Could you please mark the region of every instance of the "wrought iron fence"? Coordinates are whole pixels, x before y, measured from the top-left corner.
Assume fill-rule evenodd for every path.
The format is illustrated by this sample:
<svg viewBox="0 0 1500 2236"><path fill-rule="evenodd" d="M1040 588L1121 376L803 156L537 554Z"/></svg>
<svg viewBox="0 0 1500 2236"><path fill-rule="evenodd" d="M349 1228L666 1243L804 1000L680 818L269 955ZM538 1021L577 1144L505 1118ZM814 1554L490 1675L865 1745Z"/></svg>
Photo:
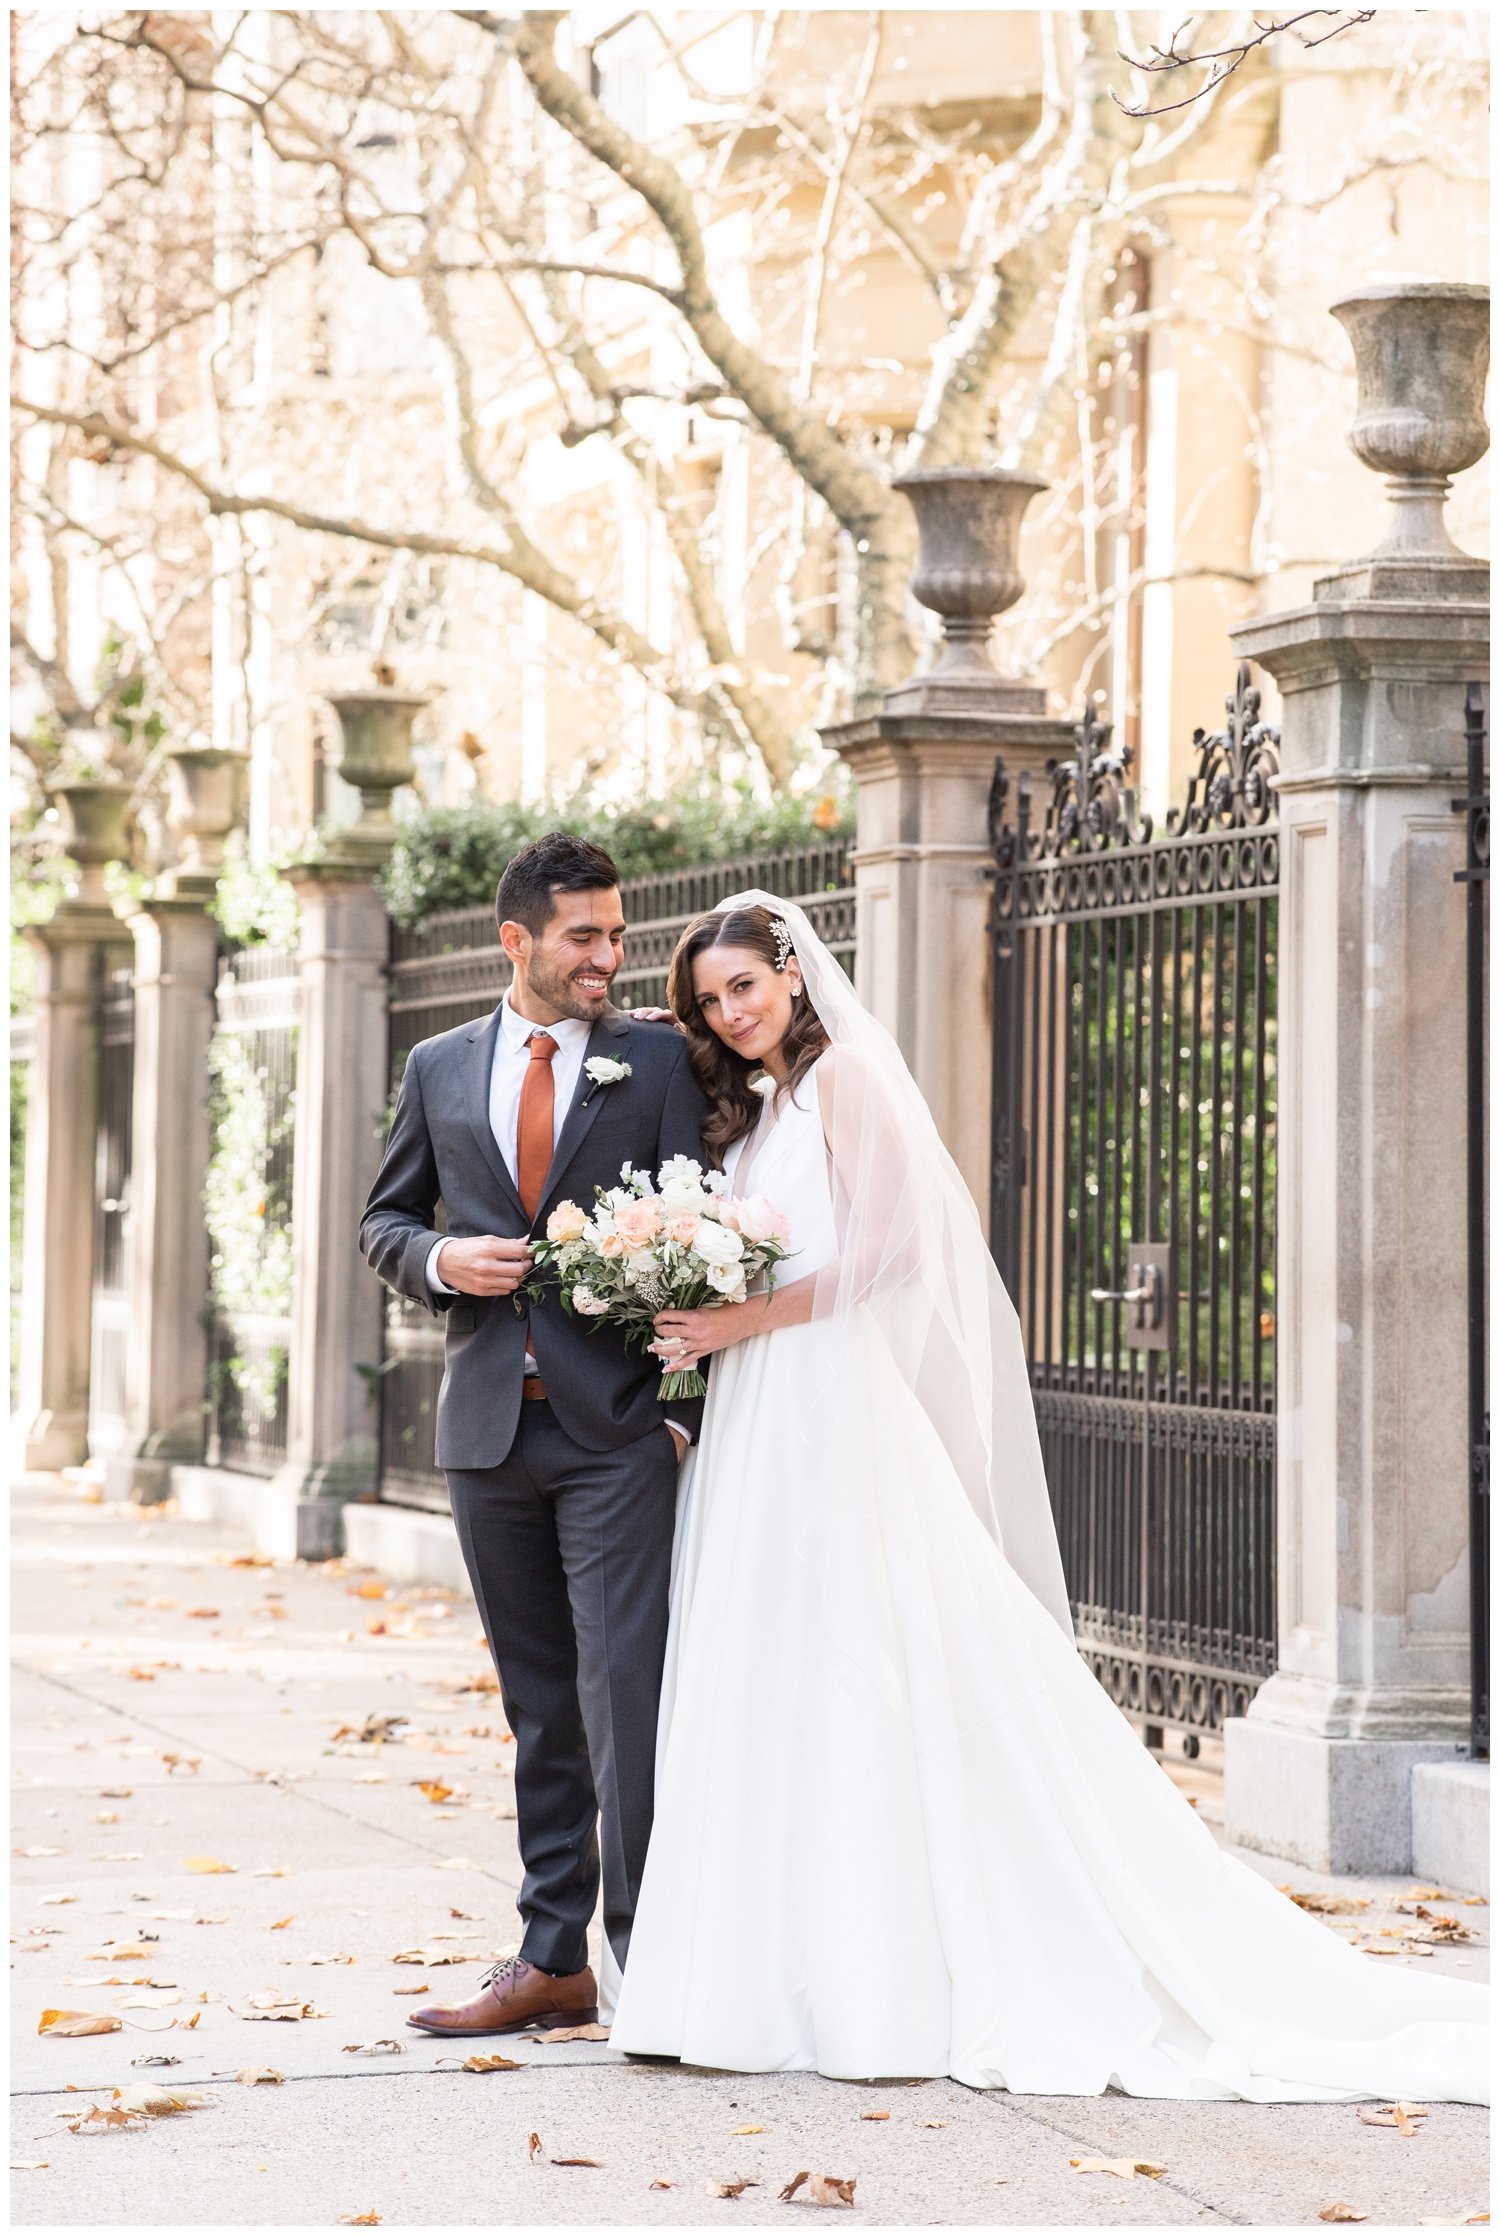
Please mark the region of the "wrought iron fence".
<svg viewBox="0 0 1500 2236"><path fill-rule="evenodd" d="M1456 878L1466 886L1467 1130L1467 1228L1471 1689L1471 1753L1476 1759L1489 1760L1489 1660L1490 1484L1486 1322L1487 1225L1485 1180L1487 1153L1486 982L1489 868L1488 727L1486 686L1473 682L1466 690L1467 793L1452 806L1466 815L1466 861Z"/></svg>
<svg viewBox="0 0 1500 2236"><path fill-rule="evenodd" d="M291 1241L294 1091L299 994L295 956L270 946L233 949L222 957L216 993L216 1027L210 1056L212 1126L207 1207L211 1244L207 1449L208 1463L269 1475L282 1463L286 1449L287 1368L291 1336Z"/></svg>
<svg viewBox="0 0 1500 2236"><path fill-rule="evenodd" d="M122 1441L126 1423L129 1304L131 1157L135 1027L132 973L129 965L109 961L102 981L99 1017L99 1061L95 1177L93 1264L90 1328L89 1447L92 1454L109 1453Z"/></svg>
<svg viewBox="0 0 1500 2236"><path fill-rule="evenodd" d="M750 857L628 879L621 884L628 931L625 962L612 987L613 1000L622 1008L665 1002L667 966L680 933L691 917L738 890L755 886L800 902L831 949L852 976L855 954L855 903L848 838L779 849ZM418 1041L488 1013L504 995L511 969L498 944L492 908L447 912L410 931L396 930L392 937L390 1031L393 1094L409 1051ZM435 1410L442 1375L443 1333L421 1309L393 1296L388 1300L381 1396L381 1495L394 1503L448 1507L442 1480L434 1471Z"/></svg>
<svg viewBox="0 0 1500 2236"><path fill-rule="evenodd" d="M1091 712L1075 731L1076 757L1055 766L1039 815L1026 776L1013 789L998 763L990 824L995 862L992 1249L1020 1313L1080 1648L1113 1697L1153 1735L1171 1725L1194 1737L1240 1712L1275 1665L1275 1040L1279 855L1274 792L1278 742L1242 664L1221 732L1194 735L1197 761L1185 801L1160 834L1136 811L1129 762Z"/></svg>

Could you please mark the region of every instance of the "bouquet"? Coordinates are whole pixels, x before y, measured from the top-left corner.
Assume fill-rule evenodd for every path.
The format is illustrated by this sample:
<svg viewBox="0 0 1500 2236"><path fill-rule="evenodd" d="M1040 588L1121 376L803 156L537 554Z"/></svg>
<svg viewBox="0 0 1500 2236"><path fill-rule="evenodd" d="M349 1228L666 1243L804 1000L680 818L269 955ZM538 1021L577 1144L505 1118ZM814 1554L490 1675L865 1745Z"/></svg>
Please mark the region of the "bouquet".
<svg viewBox="0 0 1500 2236"><path fill-rule="evenodd" d="M664 1163L653 1189L650 1174L625 1164L617 1187L597 1189L592 1215L568 1199L557 1205L547 1221L546 1240L532 1245L536 1264L555 1273L567 1311L625 1329L627 1347L649 1349L658 1312L744 1302L752 1283L764 1276L769 1294L778 1264L790 1255L787 1218L761 1196L733 1199L725 1176L678 1155ZM664 1401L705 1395L706 1381L696 1369L665 1372L657 1394Z"/></svg>

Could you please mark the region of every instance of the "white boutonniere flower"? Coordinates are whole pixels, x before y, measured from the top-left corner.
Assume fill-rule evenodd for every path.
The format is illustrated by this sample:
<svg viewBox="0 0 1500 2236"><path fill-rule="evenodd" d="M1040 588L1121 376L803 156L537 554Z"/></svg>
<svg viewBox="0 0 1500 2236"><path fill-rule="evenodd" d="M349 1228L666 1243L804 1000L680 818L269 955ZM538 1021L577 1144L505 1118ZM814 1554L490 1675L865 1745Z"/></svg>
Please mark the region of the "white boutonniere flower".
<svg viewBox="0 0 1500 2236"><path fill-rule="evenodd" d="M591 1084L581 1106L586 1108L593 1095L602 1087L608 1087L619 1083L632 1074L632 1067L627 1061L605 1057L586 1058L583 1068Z"/></svg>

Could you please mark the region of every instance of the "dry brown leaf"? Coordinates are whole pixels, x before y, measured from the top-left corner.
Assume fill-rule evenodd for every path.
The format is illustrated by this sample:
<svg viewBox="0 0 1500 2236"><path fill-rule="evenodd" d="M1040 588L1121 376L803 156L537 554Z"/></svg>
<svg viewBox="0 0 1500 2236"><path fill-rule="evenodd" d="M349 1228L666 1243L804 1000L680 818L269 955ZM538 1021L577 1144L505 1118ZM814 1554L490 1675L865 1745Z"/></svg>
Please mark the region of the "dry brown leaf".
<svg viewBox="0 0 1500 2236"><path fill-rule="evenodd" d="M580 2157L554 2157L549 2161L552 2165L560 2167L585 2168L599 2168L601 2163L590 2158Z"/></svg>
<svg viewBox="0 0 1500 2236"><path fill-rule="evenodd" d="M172 2022L174 2027L191 2030L197 2027L202 2012L195 2010L190 2016L178 2018Z"/></svg>
<svg viewBox="0 0 1500 2236"><path fill-rule="evenodd" d="M131 1798L133 1791L132 1787L112 1786L99 1789L99 1798L104 1799L110 1799Z"/></svg>
<svg viewBox="0 0 1500 2236"><path fill-rule="evenodd" d="M705 2186L705 2194L718 2199L736 2199L748 2188L762 2186L758 2181L750 2178L739 2178L729 2182L708 2182Z"/></svg>
<svg viewBox="0 0 1500 2236"><path fill-rule="evenodd" d="M307 2018L320 2018L328 2015L301 1998L268 1993L248 1999L251 2007L235 2014L245 2019L298 2021Z"/></svg>
<svg viewBox="0 0 1500 2236"><path fill-rule="evenodd" d="M47 1906L57 1906L76 1902L79 1898L76 1893L68 1892L56 1892L42 1895L37 1898L40 1905Z"/></svg>
<svg viewBox="0 0 1500 2236"><path fill-rule="evenodd" d="M312 1966L335 1965L352 1965L358 1961L353 1955L340 1952L312 1953L280 1959L283 1964L304 1964Z"/></svg>
<svg viewBox="0 0 1500 2236"><path fill-rule="evenodd" d="M273 1556L257 1551L229 1556L217 1554L213 1557L219 1564L239 1568L262 1568L274 1566Z"/></svg>
<svg viewBox="0 0 1500 2236"><path fill-rule="evenodd" d="M67 2038L76 2038L104 2034L122 2030L123 2022L119 2016L106 2013L88 2013L49 2008L42 2012L36 2032Z"/></svg>
<svg viewBox="0 0 1500 2236"><path fill-rule="evenodd" d="M95 1821L100 1824L117 1824L120 1820L120 1813L115 1810L101 1810L96 1812Z"/></svg>
<svg viewBox="0 0 1500 2236"><path fill-rule="evenodd" d="M392 1992L397 1996L404 1996L408 1997L420 1995L430 1992L430 1983L418 1983L413 1985L396 1987Z"/></svg>
<svg viewBox="0 0 1500 2236"><path fill-rule="evenodd" d="M730 2131L733 2136L744 2136L760 2134L765 2132L764 2126L757 2124L746 2124L738 2127Z"/></svg>
<svg viewBox="0 0 1500 2236"><path fill-rule="evenodd" d="M175 2006L181 2001L180 1994L176 1989L160 1989L134 1993L120 1999L116 2007L121 2010L161 2008Z"/></svg>
<svg viewBox="0 0 1500 2236"><path fill-rule="evenodd" d="M349 1586L350 1595L366 1599L381 1600L387 1596L387 1585L378 1578L367 1579L356 1586Z"/></svg>
<svg viewBox="0 0 1500 2236"><path fill-rule="evenodd" d="M890 2117L889 2111L884 2110L862 2113L861 2119L868 2122L879 2122L888 2121Z"/></svg>
<svg viewBox="0 0 1500 2236"><path fill-rule="evenodd" d="M156 1673L154 1669L141 1666L131 1666L127 1672L128 1676L139 1681L153 1681Z"/></svg>
<svg viewBox="0 0 1500 2236"><path fill-rule="evenodd" d="M270 1924L267 1930L284 1930L294 1921L296 1913L287 1916Z"/></svg>
<svg viewBox="0 0 1500 2236"><path fill-rule="evenodd" d="M1371 1898L1359 1898L1346 1895L1311 1891L1294 1891L1287 1885L1279 1890L1288 1895L1290 1900L1300 1908L1311 1913L1325 1915L1338 1915L1356 1913L1371 1907Z"/></svg>
<svg viewBox="0 0 1500 2236"><path fill-rule="evenodd" d="M1105 2173L1124 2179L1134 2179L1138 2173L1153 2179L1159 2179L1167 2171L1164 2165L1138 2158L1114 2158L1092 2157L1084 2159L1070 2159L1069 2165L1080 2173Z"/></svg>
<svg viewBox="0 0 1500 2236"><path fill-rule="evenodd" d="M280 1878L288 1875L286 1866L262 1866L254 1870L250 1875L259 1878Z"/></svg>
<svg viewBox="0 0 1500 2236"><path fill-rule="evenodd" d="M160 1953L158 1949L143 1942L113 1943L100 1950L91 1954L89 1960L109 1963L148 1960Z"/></svg>
<svg viewBox="0 0 1500 2236"><path fill-rule="evenodd" d="M454 1789L436 1780L415 1782L418 1788L430 1802L439 1803L449 1798Z"/></svg>
<svg viewBox="0 0 1500 2236"><path fill-rule="evenodd" d="M184 1868L197 1874L232 1874L238 1868L211 1856L194 1856L184 1860Z"/></svg>
<svg viewBox="0 0 1500 2236"><path fill-rule="evenodd" d="M529 2136L527 2148L529 2160L534 2163L541 2151L542 2146L539 2134L533 2131Z"/></svg>
<svg viewBox="0 0 1500 2236"><path fill-rule="evenodd" d="M25 2171L48 2170L50 2162L38 2159L13 2159L9 2162L11 2171Z"/></svg>
<svg viewBox="0 0 1500 2236"><path fill-rule="evenodd" d="M69 2131L76 2134L82 2132L96 2124L110 2128L125 2128L145 2124L144 2115L133 2115L113 2104L107 2108L94 2103L79 2119L67 2121Z"/></svg>
<svg viewBox="0 0 1500 2236"><path fill-rule="evenodd" d="M343 2045L343 2051L348 2054L376 2056L404 2054L404 2045L391 2038L382 2038L370 2044L351 2043Z"/></svg>
<svg viewBox="0 0 1500 2236"><path fill-rule="evenodd" d="M219 1619L220 1609L213 1607L195 1607L185 1611L187 1616L194 1619Z"/></svg>
<svg viewBox="0 0 1500 2236"><path fill-rule="evenodd" d="M651 2190L671 2191L677 2186L675 2182L658 2178L652 2180L648 2186Z"/></svg>
<svg viewBox="0 0 1500 2236"><path fill-rule="evenodd" d="M812 2175L809 2180L809 2194L811 2202L818 2207L853 2206L857 2178L841 2178L824 2175Z"/></svg>
<svg viewBox="0 0 1500 2236"><path fill-rule="evenodd" d="M373 2226L381 2224L381 2215L372 2209L362 2214L348 2214L340 2216L339 2225L358 2225Z"/></svg>
<svg viewBox="0 0 1500 2236"><path fill-rule="evenodd" d="M167 1767L168 1775L174 1775L181 1768L195 1775L200 1768L201 1758L196 1758L163 1749L161 1758Z"/></svg>
<svg viewBox="0 0 1500 2236"><path fill-rule="evenodd" d="M561 2043L573 2041L607 2041L609 2037L609 2028L597 2022L591 2022L583 2025L551 2029L527 2036L528 2039L543 2043Z"/></svg>
<svg viewBox="0 0 1500 2236"><path fill-rule="evenodd" d="M272 2085L282 2085L286 2076L278 2069L270 2067L255 2067L237 2070L234 2077L239 2084L247 2086Z"/></svg>
<svg viewBox="0 0 1500 2236"><path fill-rule="evenodd" d="M1384 2105L1377 2110L1361 2109L1358 2115L1362 2123L1374 2126L1392 2127L1405 2136L1411 2136L1420 2132L1420 2124L1430 2115L1426 2107L1413 2104L1396 2103Z"/></svg>
<svg viewBox="0 0 1500 2236"><path fill-rule="evenodd" d="M181 2058L165 2053L145 2053L130 2060L132 2068L168 2068L181 2064Z"/></svg>
<svg viewBox="0 0 1500 2236"><path fill-rule="evenodd" d="M35 1859L44 1858L53 1858L61 1855L65 1852L59 1847L43 1845L31 1845L12 1848L12 1853L27 1858Z"/></svg>
<svg viewBox="0 0 1500 2236"><path fill-rule="evenodd" d="M1369 2216L1343 2201L1334 2201L1322 2207L1318 2216L1320 2221L1336 2223L1359 2223L1367 2221Z"/></svg>
<svg viewBox="0 0 1500 2236"><path fill-rule="evenodd" d="M941 2129L946 2128L948 2122L940 2120L926 2120L919 2124L925 2129Z"/></svg>
<svg viewBox="0 0 1500 2236"><path fill-rule="evenodd" d="M392 1963L418 1965L424 1968L454 1965L478 1961L477 1953L457 1951L429 1951L418 1948L395 1953L391 1959Z"/></svg>
<svg viewBox="0 0 1500 2236"><path fill-rule="evenodd" d="M127 2114L160 2117L204 2107L210 2100L202 2091L190 2088L165 2088L160 2085L142 2084L123 2090L113 2091L116 2107Z"/></svg>

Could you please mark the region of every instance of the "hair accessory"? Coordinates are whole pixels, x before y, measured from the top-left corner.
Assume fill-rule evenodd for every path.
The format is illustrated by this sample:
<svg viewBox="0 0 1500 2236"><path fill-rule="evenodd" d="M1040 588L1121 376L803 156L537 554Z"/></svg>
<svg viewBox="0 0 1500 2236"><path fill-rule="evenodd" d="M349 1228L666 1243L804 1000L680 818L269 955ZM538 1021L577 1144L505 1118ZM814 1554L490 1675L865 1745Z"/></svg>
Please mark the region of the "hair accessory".
<svg viewBox="0 0 1500 2236"><path fill-rule="evenodd" d="M778 972L784 971L793 950L791 934L783 918L772 916L771 933L777 949L775 968Z"/></svg>

